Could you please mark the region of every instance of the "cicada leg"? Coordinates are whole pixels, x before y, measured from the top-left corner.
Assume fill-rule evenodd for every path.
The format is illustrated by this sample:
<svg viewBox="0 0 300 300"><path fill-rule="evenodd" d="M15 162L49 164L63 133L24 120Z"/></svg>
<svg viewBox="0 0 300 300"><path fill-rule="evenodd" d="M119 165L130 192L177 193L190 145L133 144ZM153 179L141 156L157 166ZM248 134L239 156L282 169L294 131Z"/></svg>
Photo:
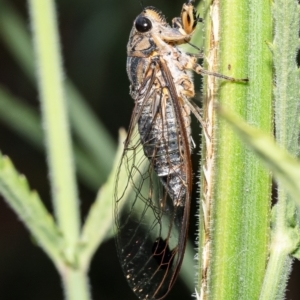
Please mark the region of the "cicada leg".
<svg viewBox="0 0 300 300"><path fill-rule="evenodd" d="M189 35L193 33L195 29L198 22L202 22L204 20L198 16L196 13L196 11L192 3L193 1L187 1L187 3L183 4L183 5L180 17L177 17L172 20L172 27L174 28L178 28L181 33L185 35Z"/></svg>
<svg viewBox="0 0 300 300"><path fill-rule="evenodd" d="M247 82L250 80L247 78L236 78L228 76L218 73L209 71L202 68L199 64L195 63L191 66L191 68L192 70L199 74L203 74L220 78L230 81L235 82Z"/></svg>

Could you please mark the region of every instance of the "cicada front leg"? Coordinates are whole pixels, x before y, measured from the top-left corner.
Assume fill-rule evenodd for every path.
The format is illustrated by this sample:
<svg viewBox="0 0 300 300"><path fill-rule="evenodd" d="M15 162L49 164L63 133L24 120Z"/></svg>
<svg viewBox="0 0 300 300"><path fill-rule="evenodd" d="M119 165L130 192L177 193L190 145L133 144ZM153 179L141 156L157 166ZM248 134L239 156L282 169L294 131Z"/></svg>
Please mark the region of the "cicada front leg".
<svg viewBox="0 0 300 300"><path fill-rule="evenodd" d="M197 15L196 10L192 3L194 1L188 1L187 3L183 4L183 5L180 17L177 17L172 20L172 26L175 28L179 29L180 32L184 35L189 35L193 33L195 29L198 22L202 22L204 20L198 16L200 15Z"/></svg>
<svg viewBox="0 0 300 300"><path fill-rule="evenodd" d="M200 15L197 15L196 10L192 3L194 1L189 1L185 4L184 4L182 9L181 14L182 25L184 30L187 34L191 34L195 29L198 22L202 22L204 20L198 16Z"/></svg>

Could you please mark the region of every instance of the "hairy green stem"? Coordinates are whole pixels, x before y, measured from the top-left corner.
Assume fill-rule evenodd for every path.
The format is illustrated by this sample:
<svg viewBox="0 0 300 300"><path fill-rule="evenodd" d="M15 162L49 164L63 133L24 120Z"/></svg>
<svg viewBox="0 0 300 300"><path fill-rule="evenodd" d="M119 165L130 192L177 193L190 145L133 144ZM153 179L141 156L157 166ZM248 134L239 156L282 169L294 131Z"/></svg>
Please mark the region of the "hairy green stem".
<svg viewBox="0 0 300 300"><path fill-rule="evenodd" d="M66 243L66 246L63 252L64 264L59 270L63 280L66 297L71 300L82 300L89 299L89 293L88 280L86 274L78 264L78 245L80 226L79 205L71 145L71 139L68 124L68 119L67 108L63 85L63 78L62 65L57 28L55 6L53 1L29 0L29 5L31 16L31 22L34 35L34 39L38 73L38 80L42 110L43 124L45 132L51 188L55 212L59 227Z"/></svg>
<svg viewBox="0 0 300 300"><path fill-rule="evenodd" d="M205 183L211 186L211 193L203 196L206 202L204 209L204 216L208 219L206 227L210 241L205 244L210 246L204 249L203 259L206 259L207 269L202 276L202 288L201 299L239 299L258 299L264 275L267 256L269 229L269 215L271 180L269 175L252 152L245 147L224 120L219 120L217 116L213 113L207 113L208 123L212 129L209 138L205 141L214 141L209 151L204 154L205 160L214 156L212 172L206 172ZM208 28L206 44L209 50L208 59L208 69L236 78L249 78L249 83L223 81L207 78L207 92L204 111L208 111L216 100L221 102L223 106L241 115L249 122L261 128L266 132L272 133L272 75L271 54L265 42L272 39L271 12L270 3L262 0L246 1L228 0L230 1L213 1L210 11L211 21L211 28ZM207 185L202 190L207 192ZM207 179L207 174L212 176ZM211 200L207 201L209 195Z"/></svg>
<svg viewBox="0 0 300 300"><path fill-rule="evenodd" d="M70 250L75 247L79 234L80 221L78 210L78 199L71 146L70 131L69 133L68 122L67 109L63 86L63 76L61 67L62 63L60 55L60 50L56 25L56 15L53 1L49 1L29 0L37 61L38 78L40 97L42 108L43 126L45 131L48 160L52 193L55 211L58 222L64 236L70 246Z"/></svg>
<svg viewBox="0 0 300 300"><path fill-rule="evenodd" d="M275 32L272 48L274 60L274 65L276 84L274 91L275 107L275 122L276 142L283 148L290 152L294 156L299 155L299 144L298 140L300 129L299 116L300 108L299 104L300 92L299 88L300 84L299 72L296 61L297 53L299 49L299 35L300 13L298 1L294 0L275 0L273 4L273 12ZM290 256L299 245L299 220L295 220L296 214L296 206L292 199L291 194L288 194L285 183L286 180L280 179L278 182L278 202L275 208L272 241L270 251L270 256L260 300L284 299L286 285L291 269L292 260ZM299 185L299 176L298 178L298 187Z"/></svg>

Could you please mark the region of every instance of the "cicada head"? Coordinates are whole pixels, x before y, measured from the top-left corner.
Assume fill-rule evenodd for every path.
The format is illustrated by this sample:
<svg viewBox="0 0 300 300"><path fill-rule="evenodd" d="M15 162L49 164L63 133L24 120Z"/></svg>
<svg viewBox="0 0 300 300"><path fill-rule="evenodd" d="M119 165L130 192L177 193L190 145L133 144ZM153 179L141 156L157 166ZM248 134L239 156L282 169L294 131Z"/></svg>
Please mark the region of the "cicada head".
<svg viewBox="0 0 300 300"><path fill-rule="evenodd" d="M127 53L129 57L147 57L151 56L155 53L162 54L163 51L166 51L166 44L172 45L172 46L189 42L196 27L197 22L200 20L196 15L195 9L191 2L183 5L181 16L182 17L174 18L171 26L167 23L164 15L157 9L153 7L147 7L139 14L135 20L131 31L127 49Z"/></svg>
<svg viewBox="0 0 300 300"><path fill-rule="evenodd" d="M160 11L153 7L146 7L137 17L134 21L133 27L130 34L129 41L127 47L128 56L143 57L149 57L158 47L156 39L157 40L161 34L161 33L165 31L165 28L170 27L166 21L165 17Z"/></svg>

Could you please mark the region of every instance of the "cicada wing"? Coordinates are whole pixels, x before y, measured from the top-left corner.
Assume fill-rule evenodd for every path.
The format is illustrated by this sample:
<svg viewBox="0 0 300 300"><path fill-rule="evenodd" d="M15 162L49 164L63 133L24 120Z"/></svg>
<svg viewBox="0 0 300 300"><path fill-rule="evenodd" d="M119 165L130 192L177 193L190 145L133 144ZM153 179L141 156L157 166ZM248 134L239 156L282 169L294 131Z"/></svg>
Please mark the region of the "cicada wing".
<svg viewBox="0 0 300 300"><path fill-rule="evenodd" d="M185 129L178 105L176 95L174 84L170 81L168 89L161 87L161 89L149 87L147 91L147 97L139 108L135 107L131 123L130 134L126 141L124 151L117 176L115 191L115 209L116 241L119 258L126 277L133 290L140 299L162 299L171 289L178 274L183 258L187 235L187 226L189 217L191 177L188 160L190 160L189 145L184 145L184 151L178 151L179 155L185 154L179 158L183 169L181 173L175 171L176 167L172 170L173 150L163 149L172 145L170 138L174 136L180 149L182 143L188 143L186 136ZM177 198L176 193L170 191L171 182L181 183L180 190L184 189ZM160 160L163 155L167 156L161 161L161 165L170 165L166 174L157 176L157 171L160 167ZM148 108L153 114L149 123L145 118L145 112ZM173 121L169 123L165 121L173 113ZM169 102L167 109L165 103L160 103L164 99ZM159 74L163 75L164 71L161 67ZM159 135L158 139L153 137L154 133ZM162 128L162 132L158 132L157 128ZM154 153L152 158L149 152ZM153 108L150 103L155 103ZM165 141L161 145L160 140ZM145 111L140 113L141 108Z"/></svg>
<svg viewBox="0 0 300 300"><path fill-rule="evenodd" d="M116 240L118 252L122 267L129 284L140 299L159 299L168 292L173 283L174 277L177 272L178 264L181 259L179 256L184 254L178 252L178 246L182 229L182 221L184 214L184 206L174 206L173 202L167 194L159 179L148 160L148 158L139 156L143 150L140 144L137 148L124 151L122 169L125 164L128 177L125 190L118 194L116 198L115 214L117 231L116 236ZM165 206L161 208L161 202L164 197ZM119 210L123 204L125 208Z"/></svg>

